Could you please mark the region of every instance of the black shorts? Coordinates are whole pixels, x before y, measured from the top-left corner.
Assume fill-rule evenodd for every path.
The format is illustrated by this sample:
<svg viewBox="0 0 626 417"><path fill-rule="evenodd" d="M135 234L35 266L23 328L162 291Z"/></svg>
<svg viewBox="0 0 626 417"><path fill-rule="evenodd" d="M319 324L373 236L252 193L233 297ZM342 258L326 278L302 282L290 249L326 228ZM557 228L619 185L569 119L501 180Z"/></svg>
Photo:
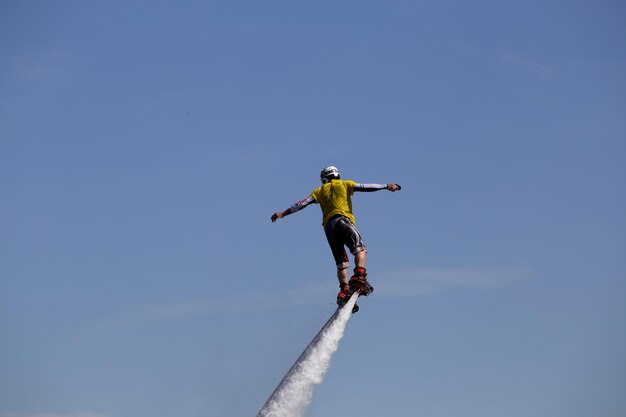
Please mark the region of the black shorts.
<svg viewBox="0 0 626 417"><path fill-rule="evenodd" d="M338 269L346 269L349 265L349 261L344 246L347 246L350 251L353 255L365 249L364 243L360 234L353 223L346 216L336 216L329 220L324 227L325 233Z"/></svg>

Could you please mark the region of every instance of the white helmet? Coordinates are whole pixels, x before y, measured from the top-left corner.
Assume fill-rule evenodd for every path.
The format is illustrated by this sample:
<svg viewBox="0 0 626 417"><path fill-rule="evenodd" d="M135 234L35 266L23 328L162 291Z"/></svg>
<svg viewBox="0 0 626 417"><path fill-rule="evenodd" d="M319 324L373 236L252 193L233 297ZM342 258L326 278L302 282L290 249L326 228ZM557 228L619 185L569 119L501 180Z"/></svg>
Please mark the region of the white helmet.
<svg viewBox="0 0 626 417"><path fill-rule="evenodd" d="M334 166L328 166L321 171L320 176L321 182L324 184L331 180L332 179L339 179L340 175L338 169Z"/></svg>

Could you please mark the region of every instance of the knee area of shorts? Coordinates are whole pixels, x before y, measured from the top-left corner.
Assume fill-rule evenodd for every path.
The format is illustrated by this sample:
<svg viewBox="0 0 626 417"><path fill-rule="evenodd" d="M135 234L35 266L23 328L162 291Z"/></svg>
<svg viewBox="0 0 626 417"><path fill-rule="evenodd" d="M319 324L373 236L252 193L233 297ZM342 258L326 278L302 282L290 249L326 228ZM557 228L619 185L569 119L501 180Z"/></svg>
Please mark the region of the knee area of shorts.
<svg viewBox="0 0 626 417"><path fill-rule="evenodd" d="M361 246L356 248L352 251L351 252L353 256L357 255L358 253L363 252L367 253L367 250L365 246Z"/></svg>
<svg viewBox="0 0 626 417"><path fill-rule="evenodd" d="M345 263L337 264L337 271L338 273L349 268L350 264L349 262L343 262Z"/></svg>

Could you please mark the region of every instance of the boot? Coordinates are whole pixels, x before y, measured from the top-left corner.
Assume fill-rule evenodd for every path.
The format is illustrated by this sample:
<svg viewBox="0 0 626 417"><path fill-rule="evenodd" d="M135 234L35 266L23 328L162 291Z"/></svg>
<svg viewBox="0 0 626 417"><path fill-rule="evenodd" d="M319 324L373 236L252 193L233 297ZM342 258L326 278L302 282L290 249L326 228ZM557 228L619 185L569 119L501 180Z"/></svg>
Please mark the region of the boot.
<svg viewBox="0 0 626 417"><path fill-rule="evenodd" d="M347 302L349 300L353 293L350 288L350 284L342 284L344 285L340 285L340 291L337 297L337 304L341 307L343 307ZM359 306L355 303L352 309L352 314L356 313L359 309Z"/></svg>
<svg viewBox="0 0 626 417"><path fill-rule="evenodd" d="M337 303L340 307L341 306L345 305L350 298L352 294L352 291L349 284L340 284L340 290L337 296Z"/></svg>
<svg viewBox="0 0 626 417"><path fill-rule="evenodd" d="M349 282L350 290L353 292L357 291L360 295L364 296L368 296L372 293L374 289L367 280L367 274L365 268L361 267L356 267L354 270L354 274L351 278Z"/></svg>

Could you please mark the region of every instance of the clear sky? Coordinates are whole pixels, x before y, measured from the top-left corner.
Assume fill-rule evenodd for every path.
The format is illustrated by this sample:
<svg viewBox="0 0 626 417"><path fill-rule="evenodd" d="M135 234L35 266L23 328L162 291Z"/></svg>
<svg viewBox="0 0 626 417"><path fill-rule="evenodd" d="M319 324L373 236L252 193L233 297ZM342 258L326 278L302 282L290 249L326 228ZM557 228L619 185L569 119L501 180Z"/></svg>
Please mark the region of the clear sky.
<svg viewBox="0 0 626 417"><path fill-rule="evenodd" d="M369 249L368 273L376 290L350 322L325 380L316 390L308 417L577 417L626 415L626 5L617 0L525 1L326 1L4 0L0 10L0 417L241 417L255 415L295 359L333 311L337 289L334 264L322 230L320 209L315 205L272 225L270 215L307 196L319 183L319 172L325 165L338 165L344 178L364 182L400 182L402 192L361 193L354 198L356 221Z"/></svg>

